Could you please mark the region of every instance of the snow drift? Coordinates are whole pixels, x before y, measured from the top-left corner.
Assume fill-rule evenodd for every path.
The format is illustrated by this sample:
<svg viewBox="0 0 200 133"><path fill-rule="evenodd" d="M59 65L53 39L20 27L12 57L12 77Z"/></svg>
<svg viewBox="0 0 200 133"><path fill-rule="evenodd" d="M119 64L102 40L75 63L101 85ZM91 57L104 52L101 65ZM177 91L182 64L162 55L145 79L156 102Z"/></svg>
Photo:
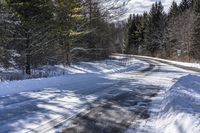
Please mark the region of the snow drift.
<svg viewBox="0 0 200 133"><path fill-rule="evenodd" d="M0 96L11 95L23 92L44 90L48 88L52 88L68 90L76 90L85 89L85 90L105 87L109 87L109 86L114 84L119 81L110 79L108 76L109 75L120 73L132 72L146 68L150 65L149 64L143 61L138 60L133 58L122 57L118 60L119 56L113 56L112 59L90 62L81 62L78 64L70 66L65 67L61 65L60 65L49 67L46 66L39 71L38 69L38 73L42 73L46 70L48 74L47 78L42 78L30 79L14 81L8 81L0 82ZM63 76L58 76L58 75L62 75ZM0 73L0 77L1 79L1 75ZM44 75L46 74L41 74ZM56 77L51 77L54 76Z"/></svg>
<svg viewBox="0 0 200 133"><path fill-rule="evenodd" d="M160 108L159 111L157 109L157 114L155 111L155 120L153 120L154 126L156 126L156 132L171 133L199 133L200 131L200 77L198 76L192 75L188 75L179 79L168 91L164 93L164 97L160 96L161 97L156 99L161 101L161 104L156 109ZM158 100L157 103L159 103Z"/></svg>

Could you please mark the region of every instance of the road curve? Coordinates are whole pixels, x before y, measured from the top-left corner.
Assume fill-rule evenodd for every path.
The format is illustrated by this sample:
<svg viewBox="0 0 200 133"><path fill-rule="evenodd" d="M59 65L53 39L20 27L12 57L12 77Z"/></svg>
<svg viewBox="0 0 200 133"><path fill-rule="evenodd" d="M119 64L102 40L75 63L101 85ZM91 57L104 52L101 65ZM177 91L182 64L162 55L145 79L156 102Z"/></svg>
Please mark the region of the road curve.
<svg viewBox="0 0 200 133"><path fill-rule="evenodd" d="M120 84L114 86L110 92L110 97L104 97L100 99L96 104L95 102L95 107L91 107L86 113L81 113L70 121L62 133L117 133L121 133L126 131L130 126L136 128L137 128L139 120L144 120L150 118L150 113L148 109L151 103L151 99L156 96L162 87L156 85L152 85L137 83L134 78L127 78L121 80ZM158 63L152 61L146 60L142 60L149 63L149 67L142 70L132 75L132 76L136 75L141 77L145 77L146 75L150 75L154 71L158 71L159 67Z"/></svg>
<svg viewBox="0 0 200 133"><path fill-rule="evenodd" d="M85 114L80 114L76 117L72 119L63 131L63 133L122 133L126 132L130 127L132 132L137 132L139 127L141 126L141 121L145 121L149 119L151 113L154 113L150 108L152 104L152 99L161 91L169 89L172 85L176 83L179 78L192 73L182 69L186 69L179 66L175 66L154 60L149 59L140 57L136 57L132 56L132 57L149 63L149 67L140 71L136 73L122 75L121 81L123 81L118 85L113 87L113 90L109 93L111 93L111 97L100 99L100 103L96 106L92 108Z"/></svg>
<svg viewBox="0 0 200 133"><path fill-rule="evenodd" d="M139 71L133 72L131 71L127 73L123 72L118 73L116 78L119 82L115 84L108 87L104 87L89 91L84 96L80 98L80 102L87 99L85 98L90 94L98 96L97 100L87 102L81 105L76 107L77 111L70 115L64 112L72 109L66 108L65 105L68 106L65 100L68 100L69 92L61 90L49 90L34 92L34 95L28 93L24 95L17 94L12 97L7 96L3 97L0 97L0 133L10 132L10 133L19 131L23 132L36 133L44 133L57 131L67 133L110 133L110 132L119 133L126 131L130 127L135 128L139 125L139 121L148 119L151 113L149 109L151 105L152 99L154 97L163 89L163 85L166 84L171 83L172 79L175 83L177 77L174 77L175 74L179 75L183 72L180 70L176 71L172 70L163 65L156 61L145 59L141 59L149 64L149 67ZM25 120L30 121L36 121L39 123L33 123L38 125L36 129L28 128L22 131L23 127L22 124ZM50 119L44 114L49 113L54 114L59 113L60 113L60 117L53 117L54 119ZM49 120L45 123L40 123L40 120L36 119L31 116L41 116L42 119L46 119ZM64 100L62 106L58 105L57 102ZM36 99L41 96L45 96L45 99ZM34 98L26 97L26 95L33 95ZM49 108L52 109L52 107L56 107L56 109L53 108L53 112L48 110ZM173 77L169 76L168 73L174 73ZM17 121L17 124L8 124L13 122L13 121ZM79 95L76 97L71 96L70 98L75 98L79 97ZM14 127L19 128L14 131ZM63 110L61 114L59 111L61 110ZM28 119L30 115L32 119ZM47 109L43 110L45 106ZM16 120L21 120L19 122Z"/></svg>

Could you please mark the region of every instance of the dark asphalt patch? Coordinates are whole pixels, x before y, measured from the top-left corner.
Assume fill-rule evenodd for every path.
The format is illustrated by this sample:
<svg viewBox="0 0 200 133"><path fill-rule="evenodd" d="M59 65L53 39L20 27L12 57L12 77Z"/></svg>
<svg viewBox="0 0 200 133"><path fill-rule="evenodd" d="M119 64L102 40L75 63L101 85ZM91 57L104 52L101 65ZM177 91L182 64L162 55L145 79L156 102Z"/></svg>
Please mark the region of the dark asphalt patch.
<svg viewBox="0 0 200 133"><path fill-rule="evenodd" d="M75 118L73 119L67 129L65 129L63 133L121 133L125 131L132 125L134 121L142 119L147 119L150 117L150 113L148 109L150 105L152 97L156 96L158 92L161 88L157 86L146 86L143 85L139 86L132 86L135 87L132 91L121 92L120 94L105 100L105 99L99 103L99 106L90 109L89 113L85 114L80 114Z"/></svg>

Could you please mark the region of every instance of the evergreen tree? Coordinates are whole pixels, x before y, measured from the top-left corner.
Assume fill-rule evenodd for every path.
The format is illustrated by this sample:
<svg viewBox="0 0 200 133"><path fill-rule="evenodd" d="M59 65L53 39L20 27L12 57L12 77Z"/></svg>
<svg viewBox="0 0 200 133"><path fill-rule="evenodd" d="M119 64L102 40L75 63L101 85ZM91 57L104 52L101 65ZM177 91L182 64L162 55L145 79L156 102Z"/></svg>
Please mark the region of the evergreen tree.
<svg viewBox="0 0 200 133"><path fill-rule="evenodd" d="M43 54L44 54L45 49L49 46L46 46L52 42L52 41L49 36L49 34L51 27L51 20L53 16L51 8L52 1L50 0L45 0L47 1L41 0L37 1L33 0L17 0L19 1L11 0L7 0L8 5L13 8L16 12L20 19L20 26L18 27L20 32L21 39L18 47L20 47L20 54L23 55L24 59L24 63L26 72L26 74L31 74L31 65L33 66L34 65L34 61ZM43 59L39 60L42 61Z"/></svg>
<svg viewBox="0 0 200 133"><path fill-rule="evenodd" d="M191 0L182 0L179 6L181 12L185 11L185 10L190 8L191 4Z"/></svg>
<svg viewBox="0 0 200 133"><path fill-rule="evenodd" d="M83 7L82 6L81 1L77 0L59 0L55 1L55 3L56 7L55 8L55 25L56 23L55 30L57 31L55 31L60 49L61 49L61 53L64 57L63 63L69 65L71 64L71 45L76 41L76 37L77 37L84 33L79 29L78 25L80 25L82 21L84 21L85 18L84 17L82 14Z"/></svg>
<svg viewBox="0 0 200 133"><path fill-rule="evenodd" d="M191 55L196 59L200 57L199 54L199 41L198 43L199 37L199 21L198 8L199 10L198 2L193 0L182 0L179 6L175 1L173 1L168 14L164 13L162 4L161 2L153 4L151 9L149 13L144 18L145 14L141 17L139 23L135 24L136 22L134 15L130 16L128 22L129 31L128 34L128 39L127 52L129 49L129 53L136 53L133 51L131 51L135 45L135 44L139 44L140 54L148 54L152 56L157 56L176 59L183 60L191 60ZM138 32L140 34L134 34Z"/></svg>
<svg viewBox="0 0 200 133"><path fill-rule="evenodd" d="M100 59L108 57L108 56L111 52L113 49L114 48L110 48L114 45L113 43L117 40L113 40L113 32L115 27L111 27L109 23L109 20L113 17L109 16L109 14L110 10L112 10L115 8L111 9L107 10L107 7L102 7L101 3L108 2L104 0L97 1L93 0L86 0L86 16L87 20L86 24L86 28L88 31L86 35L84 36L82 44L83 43L85 43L87 46L87 58L90 59Z"/></svg>
<svg viewBox="0 0 200 133"><path fill-rule="evenodd" d="M157 3L157 1L154 5L153 3L150 13L150 19L148 32L149 36L148 39L149 37L148 43L149 41L148 48L149 53L150 51L151 56L155 56L155 55L157 51L158 50L159 50L163 43L163 36L165 25L165 17L166 17L164 12L164 8L161 2Z"/></svg>
<svg viewBox="0 0 200 133"><path fill-rule="evenodd" d="M178 42L177 37L177 27L176 29L177 25L177 18L180 14L180 11L178 5L175 1L173 1L169 10L167 24L164 35L164 40L165 48L164 53L165 51L165 56L169 58L173 56L172 53L174 52L172 52L174 48L174 46L176 46Z"/></svg>
<svg viewBox="0 0 200 133"><path fill-rule="evenodd" d="M138 31L137 27L138 29L137 25L137 21L138 17L137 19L138 16L133 15L132 18L131 23L130 21L130 26L128 32L128 42L127 51L125 52L130 53L136 54L137 44L137 31Z"/></svg>
<svg viewBox="0 0 200 133"><path fill-rule="evenodd" d="M6 66L4 67L9 67L11 65L9 61L11 58L10 51L9 53L9 48L11 48L11 42L13 41L14 35L16 31L16 25L17 21L16 17L15 17L13 12L7 7L5 3L0 3L0 35L0 64Z"/></svg>
<svg viewBox="0 0 200 133"><path fill-rule="evenodd" d="M195 0L194 3L194 10L196 18L194 24L193 43L191 51L191 55L194 56L192 57L199 60L200 56L200 52L199 54L200 48L200 2L199 0Z"/></svg>
<svg viewBox="0 0 200 133"><path fill-rule="evenodd" d="M149 17L148 13L145 12L142 17L141 19L140 34L141 37L139 50L141 51L138 51L142 54L147 54L146 50L147 50L148 39L147 38L148 34L149 22Z"/></svg>
<svg viewBox="0 0 200 133"><path fill-rule="evenodd" d="M178 15L179 11L179 9L177 3L174 1L173 1L171 6L169 10L169 14L168 12L169 16L170 17L174 17Z"/></svg>

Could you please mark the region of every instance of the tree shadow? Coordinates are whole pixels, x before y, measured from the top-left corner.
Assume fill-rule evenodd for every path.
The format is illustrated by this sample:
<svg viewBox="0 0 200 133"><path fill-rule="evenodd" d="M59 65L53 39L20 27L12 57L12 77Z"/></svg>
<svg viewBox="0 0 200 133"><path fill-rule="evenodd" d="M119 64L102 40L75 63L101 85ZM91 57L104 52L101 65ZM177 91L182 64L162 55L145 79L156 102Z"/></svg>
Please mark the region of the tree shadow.
<svg viewBox="0 0 200 133"><path fill-rule="evenodd" d="M121 81L121 82L113 86L112 85L108 86L107 83L115 81L112 79L106 79L98 82L95 84L102 84L101 88L89 88L82 86L84 88L79 89L75 88L69 88L63 89L53 88L49 89L49 88L32 92L26 92L11 96L4 97L0 97L1 102L0 105L0 132L17 132L22 131L38 132L42 128L46 128L46 126L59 126L58 121L64 119L70 119L73 115L80 114L72 121L76 123L74 127L70 127L64 132L77 132L75 133L84 132L89 133L95 132L100 133L114 132L116 133L124 131L135 121L139 119L145 119L149 118L150 114L148 108L151 102L151 98L155 96L161 88L157 86L138 84L136 80ZM88 109L89 113L85 115L79 112L83 108ZM100 95L100 93L105 91L110 90L106 94Z"/></svg>
<svg viewBox="0 0 200 133"><path fill-rule="evenodd" d="M74 119L72 121L70 125L64 132L65 133L117 133L121 133L127 130L128 127L138 120L143 119L147 119L150 117L150 113L148 109L150 105L151 101L151 98L155 96L161 88L157 86L137 84L130 89L129 90L125 89L120 89L117 94L113 97L115 93L115 91L111 92L112 96L100 100L99 102L99 106L92 107L88 113L86 114L80 114ZM124 88L125 87L131 87L126 84L126 85L120 87Z"/></svg>
<svg viewBox="0 0 200 133"><path fill-rule="evenodd" d="M78 88L79 87L73 86L69 88L59 87L53 86L49 88L44 88L40 90L28 92L22 92L18 94L6 96L0 96L0 132L4 133L5 132L10 132L29 131L33 132L33 131L37 132L37 127L40 125L49 125L49 126L58 121L56 120L62 118L66 119L71 117L71 116L79 113L82 108L87 108L93 102L98 98L98 94L96 95L94 94L102 91L113 84L113 80L108 79L104 79L104 76L90 86L84 84ZM100 84L99 87L101 88L93 88L96 84Z"/></svg>

